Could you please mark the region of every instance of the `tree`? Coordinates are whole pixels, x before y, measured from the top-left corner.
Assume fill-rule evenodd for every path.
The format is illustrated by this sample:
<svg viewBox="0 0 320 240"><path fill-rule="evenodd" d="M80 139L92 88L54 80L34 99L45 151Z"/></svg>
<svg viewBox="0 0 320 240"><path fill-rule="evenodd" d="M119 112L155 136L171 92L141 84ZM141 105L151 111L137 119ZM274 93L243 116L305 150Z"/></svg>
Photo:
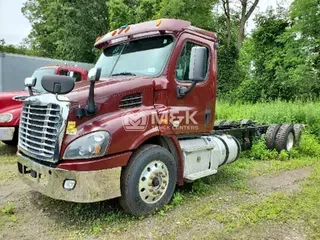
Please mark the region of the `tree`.
<svg viewBox="0 0 320 240"><path fill-rule="evenodd" d="M42 56L87 62L94 62L96 55L93 48L93 44L98 36L109 31L108 9L105 0L94 0L89 3L84 0L59 0L55 1L37 0L27 0L22 9L23 14L28 18L32 26L32 30L28 38L31 44L32 49L36 51Z"/></svg>
<svg viewBox="0 0 320 240"><path fill-rule="evenodd" d="M252 14L256 7L259 1L260 0L254 0L250 7L249 4L249 0L240 0L241 4L241 9L240 22L238 30L238 36L237 47L239 51L241 47L245 37L245 25L248 20Z"/></svg>
<svg viewBox="0 0 320 240"><path fill-rule="evenodd" d="M30 55L35 55L37 54L33 51L29 49L24 45L14 46L16 45L8 44L10 45L6 44L6 43L4 39L0 39L0 52L11 53L17 54Z"/></svg>
<svg viewBox="0 0 320 240"><path fill-rule="evenodd" d="M290 14L291 20L294 24L291 30L296 33L298 38L302 39L303 48L308 49L310 57L311 64L313 64L315 71L318 71L318 75L319 77L320 63L320 11L319 12L320 4L320 0L307 0L301 1L295 0L292 4L290 10Z"/></svg>
<svg viewBox="0 0 320 240"><path fill-rule="evenodd" d="M236 45L239 52L240 50L245 37L245 25L248 20L256 8L259 2L259 0L255 0L251 5L249 1L250 0L237 0L238 2L233 2L229 0L221 0L221 2L226 21L227 41L226 39L227 47L230 48L232 33L232 24L235 24L237 29L237 40ZM234 6L235 10L232 10L231 4ZM236 5L239 1L240 3L240 7ZM234 19L233 21L232 23L232 19Z"/></svg>
<svg viewBox="0 0 320 240"><path fill-rule="evenodd" d="M251 37L245 41L241 51L240 64L247 73L245 79L241 84L234 94L239 99L247 101L273 100L279 98L285 100L319 98L320 94L319 58L319 54L317 42L317 30L311 30L309 24L314 24L314 21L300 23L300 18L295 15L294 19L290 21L287 13L280 9L280 12L269 11L265 14L259 15L256 19L257 27L253 32ZM306 8L301 8L299 13L302 19L311 12ZM290 12L291 20L293 15L292 11L296 11L297 7L293 4ZM305 31L302 29L310 29L311 31Z"/></svg>

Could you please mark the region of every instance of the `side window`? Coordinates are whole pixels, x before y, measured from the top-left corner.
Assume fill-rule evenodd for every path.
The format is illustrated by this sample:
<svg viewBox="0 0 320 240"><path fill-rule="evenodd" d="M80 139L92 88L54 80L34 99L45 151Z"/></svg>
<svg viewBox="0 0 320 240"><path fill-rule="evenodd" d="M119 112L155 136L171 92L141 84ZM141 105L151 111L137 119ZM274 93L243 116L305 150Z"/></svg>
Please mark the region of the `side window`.
<svg viewBox="0 0 320 240"><path fill-rule="evenodd" d="M62 75L67 76L69 72L69 71L65 69L61 69L60 71L60 75Z"/></svg>
<svg viewBox="0 0 320 240"><path fill-rule="evenodd" d="M199 46L203 47L202 46L189 41L185 43L185 44L178 59L176 67L176 79L179 81L190 81L189 77L190 65L191 49L194 47ZM207 60L206 71L208 74L209 51L208 47L207 49L208 53L207 56Z"/></svg>
<svg viewBox="0 0 320 240"><path fill-rule="evenodd" d="M74 74L70 74L70 76L72 76L75 80L75 82L77 82L81 81L82 76L81 73L77 72L69 72Z"/></svg>

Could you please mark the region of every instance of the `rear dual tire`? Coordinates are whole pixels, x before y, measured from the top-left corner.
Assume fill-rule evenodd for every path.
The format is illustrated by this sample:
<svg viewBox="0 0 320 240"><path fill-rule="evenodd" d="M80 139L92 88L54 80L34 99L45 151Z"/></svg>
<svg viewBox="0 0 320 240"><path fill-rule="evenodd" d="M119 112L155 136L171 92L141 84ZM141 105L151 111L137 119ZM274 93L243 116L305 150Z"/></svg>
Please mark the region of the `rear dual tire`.
<svg viewBox="0 0 320 240"><path fill-rule="evenodd" d="M268 127L268 128L266 132L266 145L268 149L275 149L279 152L283 150L290 151L293 147L298 145L300 141L302 129L302 125L300 124L282 124L284 125L277 124L273 124Z"/></svg>

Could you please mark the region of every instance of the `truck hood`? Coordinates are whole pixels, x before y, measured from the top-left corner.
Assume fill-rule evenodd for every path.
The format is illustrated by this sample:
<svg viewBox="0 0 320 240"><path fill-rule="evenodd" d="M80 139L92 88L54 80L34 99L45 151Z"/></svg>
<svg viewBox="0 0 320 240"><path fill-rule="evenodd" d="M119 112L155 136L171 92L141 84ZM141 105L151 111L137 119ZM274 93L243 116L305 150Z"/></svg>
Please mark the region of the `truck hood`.
<svg viewBox="0 0 320 240"><path fill-rule="evenodd" d="M19 96L20 97L28 96L29 95L27 91L20 91L18 92L6 92L0 93L0 113L3 113L16 108L20 108L22 105L22 101L19 101ZM18 98L17 100L13 99L15 98Z"/></svg>
<svg viewBox="0 0 320 240"><path fill-rule="evenodd" d="M153 85L153 77L129 76L118 76L120 77L105 78L95 83L95 100L97 104L101 103L103 104L106 100L106 99L114 97L114 95L125 94L129 91L134 91L146 87ZM82 105L87 103L89 91L90 81L77 82L72 92L67 95L71 102Z"/></svg>
<svg viewBox="0 0 320 240"><path fill-rule="evenodd" d="M76 125L76 134L70 134L66 133L61 151L61 159L66 147L77 138L88 133L102 129L108 131L114 138L114 134L125 131L121 121L123 114L131 114L134 112L140 111L146 114L150 114L155 112L154 105L154 91L156 88L156 81L160 78L131 76L123 76L119 77L115 77L96 82L95 87L95 102L97 107L97 111L95 115L78 118L76 115L78 108L85 109L87 105L90 83L88 82L77 83L75 89L70 93L66 95L71 102L69 106L68 122ZM122 106L122 104L126 104L126 99L138 98L141 97L141 105L134 105L134 107L126 106ZM109 149L109 154L119 152L122 150L116 149ZM138 138L134 133L130 138ZM154 127L150 131L157 131ZM131 103L135 100L127 100ZM165 82L165 77L161 79ZM119 147L124 147L120 143Z"/></svg>

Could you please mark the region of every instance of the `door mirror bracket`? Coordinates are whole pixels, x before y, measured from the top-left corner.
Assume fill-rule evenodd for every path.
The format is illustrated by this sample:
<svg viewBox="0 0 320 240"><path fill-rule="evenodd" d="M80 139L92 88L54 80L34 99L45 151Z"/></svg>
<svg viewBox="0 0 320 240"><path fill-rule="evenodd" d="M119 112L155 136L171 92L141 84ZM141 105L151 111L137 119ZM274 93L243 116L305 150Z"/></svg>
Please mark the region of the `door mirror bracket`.
<svg viewBox="0 0 320 240"><path fill-rule="evenodd" d="M177 88L177 98L181 99L185 97L184 96L190 93L194 88L197 83L197 81L193 81L191 85L188 88L184 86L178 85Z"/></svg>

